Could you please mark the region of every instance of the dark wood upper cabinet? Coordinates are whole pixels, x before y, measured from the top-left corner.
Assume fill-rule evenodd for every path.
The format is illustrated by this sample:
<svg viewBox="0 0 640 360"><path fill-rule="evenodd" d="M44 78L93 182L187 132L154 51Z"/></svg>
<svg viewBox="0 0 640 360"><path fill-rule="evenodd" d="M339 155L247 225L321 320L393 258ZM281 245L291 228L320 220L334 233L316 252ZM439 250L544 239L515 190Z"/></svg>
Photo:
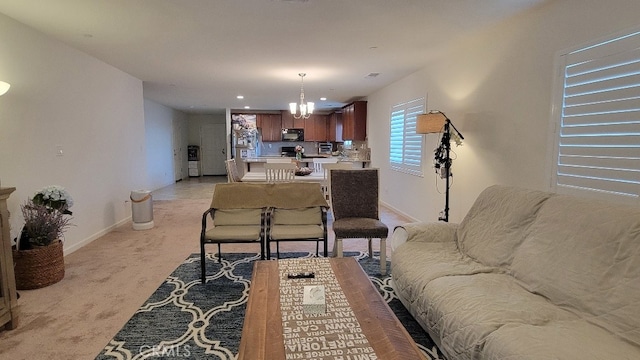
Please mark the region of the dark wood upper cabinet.
<svg viewBox="0 0 640 360"><path fill-rule="evenodd" d="M291 113L286 110L282 112L282 128L289 128L304 129L304 141L328 141L328 115L311 114L308 119L295 119Z"/></svg>
<svg viewBox="0 0 640 360"><path fill-rule="evenodd" d="M278 114L256 114L256 126L260 129L263 142L276 142L281 141L282 137L281 133L283 129L291 128L298 129L304 129L304 141L316 141L320 142L333 141L342 141L341 134L341 128L336 126L336 118L332 124L330 115L313 114L307 119L295 119L291 113L285 110ZM340 140L333 140L339 138Z"/></svg>
<svg viewBox="0 0 640 360"><path fill-rule="evenodd" d="M330 114L328 120L328 141L335 142L343 142L342 135L343 128L342 121L342 113L335 112Z"/></svg>
<svg viewBox="0 0 640 360"><path fill-rule="evenodd" d="M305 120L305 141L315 141L324 142L328 140L328 130L327 126L328 122L328 116L324 115L312 114L309 118Z"/></svg>
<svg viewBox="0 0 640 360"><path fill-rule="evenodd" d="M281 137L282 121L281 114L257 114L256 117L257 127L261 129L262 141L267 142L272 142L281 141Z"/></svg>
<svg viewBox="0 0 640 360"><path fill-rule="evenodd" d="M366 130L367 108L367 101L357 101L343 107L342 118L342 140L349 140L362 141L366 140Z"/></svg>
<svg viewBox="0 0 640 360"><path fill-rule="evenodd" d="M292 114L288 110L284 110L283 112L282 110L282 128L287 128L304 129L305 127L305 120L301 118L299 119L295 119Z"/></svg>
<svg viewBox="0 0 640 360"><path fill-rule="evenodd" d="M325 142L328 141L328 115L316 115L315 118L315 130L314 132L316 140L317 141Z"/></svg>

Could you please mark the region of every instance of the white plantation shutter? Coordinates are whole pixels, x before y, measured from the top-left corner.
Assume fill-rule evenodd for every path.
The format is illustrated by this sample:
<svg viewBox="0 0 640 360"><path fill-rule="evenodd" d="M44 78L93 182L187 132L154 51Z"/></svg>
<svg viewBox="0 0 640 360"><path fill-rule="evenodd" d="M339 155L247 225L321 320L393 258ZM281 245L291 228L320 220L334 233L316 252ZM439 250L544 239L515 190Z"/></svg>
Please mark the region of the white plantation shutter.
<svg viewBox="0 0 640 360"><path fill-rule="evenodd" d="M636 202L640 193L640 31L573 51L561 56L563 71L563 87L560 120L557 139L557 161L555 174L556 188L603 193L619 199L623 198Z"/></svg>
<svg viewBox="0 0 640 360"><path fill-rule="evenodd" d="M390 122L390 148L389 159L392 170L395 170L412 174L422 176L422 159L423 135L415 133L417 115L424 113L425 105L425 98L421 98L393 106L391 111Z"/></svg>

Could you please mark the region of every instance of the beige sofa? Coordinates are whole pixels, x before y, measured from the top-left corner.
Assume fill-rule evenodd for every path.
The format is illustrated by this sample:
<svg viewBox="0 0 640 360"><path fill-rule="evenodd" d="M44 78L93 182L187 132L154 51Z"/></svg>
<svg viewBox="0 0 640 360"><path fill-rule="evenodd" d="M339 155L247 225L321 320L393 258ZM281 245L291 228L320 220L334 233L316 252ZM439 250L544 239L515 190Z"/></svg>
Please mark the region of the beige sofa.
<svg viewBox="0 0 640 360"><path fill-rule="evenodd" d="M394 287L400 299L449 359L640 359L640 208L630 207L581 198L503 186L492 186L483 191L460 224L444 223L412 223L396 228L393 235L391 268Z"/></svg>

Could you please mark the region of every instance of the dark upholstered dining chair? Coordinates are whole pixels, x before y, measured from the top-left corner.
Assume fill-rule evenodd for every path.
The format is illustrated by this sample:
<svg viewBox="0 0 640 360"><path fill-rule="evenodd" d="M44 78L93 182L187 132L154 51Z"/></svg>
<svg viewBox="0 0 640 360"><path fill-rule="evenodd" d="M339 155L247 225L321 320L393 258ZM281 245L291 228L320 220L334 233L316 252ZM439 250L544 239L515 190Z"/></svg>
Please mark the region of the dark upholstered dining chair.
<svg viewBox="0 0 640 360"><path fill-rule="evenodd" d="M379 176L378 169L346 170L337 170L331 170L330 178L331 204L334 218L333 225L333 231L335 235L334 256L342 257L343 239L358 238L368 238L369 257L373 257L372 246L372 238L380 238L380 258L381 274L386 274L386 239L388 235L388 227L379 220Z"/></svg>

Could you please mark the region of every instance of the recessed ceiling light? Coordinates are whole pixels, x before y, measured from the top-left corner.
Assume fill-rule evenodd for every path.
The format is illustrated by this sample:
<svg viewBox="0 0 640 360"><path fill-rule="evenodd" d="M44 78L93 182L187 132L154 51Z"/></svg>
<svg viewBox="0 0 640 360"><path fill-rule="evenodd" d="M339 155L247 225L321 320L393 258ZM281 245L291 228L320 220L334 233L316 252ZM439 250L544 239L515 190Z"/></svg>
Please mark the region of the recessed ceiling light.
<svg viewBox="0 0 640 360"><path fill-rule="evenodd" d="M244 96L243 95L239 95L238 94L237 99L244 99Z"/></svg>
<svg viewBox="0 0 640 360"><path fill-rule="evenodd" d="M244 106L244 109L250 109L250 106Z"/></svg>
<svg viewBox="0 0 640 360"><path fill-rule="evenodd" d="M328 99L325 97L321 97L320 99L321 101L325 101Z"/></svg>

